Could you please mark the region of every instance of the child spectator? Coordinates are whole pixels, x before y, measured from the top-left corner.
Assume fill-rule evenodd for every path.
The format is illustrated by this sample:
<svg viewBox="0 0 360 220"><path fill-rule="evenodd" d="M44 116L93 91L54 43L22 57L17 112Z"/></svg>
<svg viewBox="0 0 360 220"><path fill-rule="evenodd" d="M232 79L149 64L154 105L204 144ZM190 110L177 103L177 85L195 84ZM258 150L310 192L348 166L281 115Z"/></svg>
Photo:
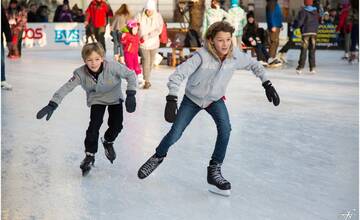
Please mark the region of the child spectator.
<svg viewBox="0 0 360 220"><path fill-rule="evenodd" d="M138 61L138 57L139 45L144 42L143 39L140 39L138 32L139 25L137 21L133 19L131 19L127 21L127 26L128 32L124 33L121 38L121 42L123 46L123 50L124 54L125 62L128 68L135 71L136 75L137 73L139 83L142 83L141 69Z"/></svg>

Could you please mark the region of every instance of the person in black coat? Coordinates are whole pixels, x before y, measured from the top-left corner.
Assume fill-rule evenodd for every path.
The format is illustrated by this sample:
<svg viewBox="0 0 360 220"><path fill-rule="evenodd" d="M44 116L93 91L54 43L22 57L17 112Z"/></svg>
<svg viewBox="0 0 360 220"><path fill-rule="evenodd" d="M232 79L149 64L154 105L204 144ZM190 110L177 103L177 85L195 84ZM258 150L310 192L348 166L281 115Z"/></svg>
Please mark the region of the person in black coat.
<svg viewBox="0 0 360 220"><path fill-rule="evenodd" d="M243 34L242 39L243 43L248 47L254 47L257 55L257 60L263 65L267 65L267 62L269 58L269 55L265 47L266 38L265 34L265 30L263 28L259 28L257 22L255 21L254 14L251 10L247 15L247 23L243 30Z"/></svg>
<svg viewBox="0 0 360 220"><path fill-rule="evenodd" d="M6 82L5 73L5 64L4 47L4 43L3 45L4 40L3 36L5 36L7 44L7 48L8 47L10 51L10 49L12 46L12 36L9 23L6 14L4 7L2 4L1 9L1 87L2 89L11 90L12 88L12 86L8 83Z"/></svg>

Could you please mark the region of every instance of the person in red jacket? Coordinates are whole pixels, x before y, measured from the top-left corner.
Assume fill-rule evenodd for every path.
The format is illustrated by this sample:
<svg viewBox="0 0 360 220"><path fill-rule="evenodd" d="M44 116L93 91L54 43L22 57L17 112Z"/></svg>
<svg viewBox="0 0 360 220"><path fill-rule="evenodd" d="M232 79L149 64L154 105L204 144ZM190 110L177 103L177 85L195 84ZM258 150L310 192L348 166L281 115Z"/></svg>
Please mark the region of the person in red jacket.
<svg viewBox="0 0 360 220"><path fill-rule="evenodd" d="M344 46L344 52L345 52L343 59L347 60L349 57L350 45L351 31L352 27L352 23L350 22L348 22L348 16L350 7L350 3L346 2L345 1L342 5L342 9L339 16L339 23L337 27L336 26L336 31L339 32L344 35L344 41L345 39Z"/></svg>
<svg viewBox="0 0 360 220"><path fill-rule="evenodd" d="M135 71L135 72L138 77L138 82L142 82L141 72L142 74L141 68L138 61L138 55L139 45L145 41L143 39L139 37L138 32L139 25L137 21L133 19L131 19L127 21L127 28L129 32L123 34L121 38L121 42L123 45L125 63L128 68Z"/></svg>
<svg viewBox="0 0 360 220"><path fill-rule="evenodd" d="M101 43L104 49L106 50L105 43L105 36L104 38L107 23L107 19L112 17L113 13L111 7L103 0L92 0L87 9L86 10L86 16L84 24L86 28L87 25L92 25L94 34L97 41Z"/></svg>

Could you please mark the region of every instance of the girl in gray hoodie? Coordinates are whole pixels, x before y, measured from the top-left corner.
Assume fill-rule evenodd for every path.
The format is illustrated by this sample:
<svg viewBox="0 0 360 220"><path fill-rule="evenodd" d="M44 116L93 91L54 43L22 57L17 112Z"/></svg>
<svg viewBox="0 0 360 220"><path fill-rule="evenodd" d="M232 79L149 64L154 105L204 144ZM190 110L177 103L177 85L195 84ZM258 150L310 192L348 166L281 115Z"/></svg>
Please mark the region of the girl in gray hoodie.
<svg viewBox="0 0 360 220"><path fill-rule="evenodd" d="M127 88L126 93L127 95L125 103L126 109L129 113L134 112L136 107L136 101L135 97L137 84L137 79L135 73L124 65L112 61L108 62L104 60L105 52L101 44L96 42L85 45L82 50L82 58L86 64L74 70L73 75L65 84L56 91L48 105L41 109L37 114L37 119L41 119L46 115L46 120L49 120L52 114L66 95L72 91L76 86L81 85L86 92L87 104L91 109L89 126L86 132L86 136L84 142L86 155L80 166L82 170L83 175L87 175L95 161L95 154L98 149L98 144L99 130L102 124L106 107L109 113L108 122L108 127L102 139L103 145L105 149L105 154L112 164L116 156L113 146L113 143L123 127L123 110L122 103L124 99L121 88L121 78L127 79Z"/></svg>
<svg viewBox="0 0 360 220"><path fill-rule="evenodd" d="M168 150L181 136L187 126L198 112L204 110L208 112L214 120L216 124L218 133L214 151L208 166L207 180L211 187L211 192L218 193L224 195L230 195L231 184L221 175L221 166L225 157L226 150L230 135L231 127L228 112L224 100L225 92L229 82L235 70L242 69L251 70L256 76L260 78L265 89L268 100L276 106L280 103L279 96L265 74L265 70L262 65L248 55L242 52L236 47L232 47L232 35L235 29L227 22L216 22L209 27L206 34L206 46L198 50L192 57L182 64L178 66L175 72L169 77L169 81L167 85L169 89L169 93L166 98L167 102L165 110L165 120L173 124L170 130L162 140L156 150L155 154L148 159L140 168L138 172L138 177L143 180L154 171L163 160L167 154ZM188 76L184 97L178 110L177 108L178 92L181 84Z"/></svg>

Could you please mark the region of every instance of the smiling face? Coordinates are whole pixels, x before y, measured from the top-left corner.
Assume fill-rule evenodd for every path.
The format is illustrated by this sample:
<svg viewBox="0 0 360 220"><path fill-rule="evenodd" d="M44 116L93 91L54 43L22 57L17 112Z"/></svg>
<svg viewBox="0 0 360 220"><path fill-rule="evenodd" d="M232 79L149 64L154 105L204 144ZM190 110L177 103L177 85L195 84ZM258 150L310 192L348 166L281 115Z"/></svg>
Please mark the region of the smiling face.
<svg viewBox="0 0 360 220"><path fill-rule="evenodd" d="M98 71L103 61L103 57L94 51L87 57L86 56L85 62L87 66L91 71L96 72Z"/></svg>
<svg viewBox="0 0 360 220"><path fill-rule="evenodd" d="M232 42L232 36L230 32L227 32L219 31L212 40L210 39L211 44L214 46L217 54L220 58L224 58L228 53L230 49Z"/></svg>

